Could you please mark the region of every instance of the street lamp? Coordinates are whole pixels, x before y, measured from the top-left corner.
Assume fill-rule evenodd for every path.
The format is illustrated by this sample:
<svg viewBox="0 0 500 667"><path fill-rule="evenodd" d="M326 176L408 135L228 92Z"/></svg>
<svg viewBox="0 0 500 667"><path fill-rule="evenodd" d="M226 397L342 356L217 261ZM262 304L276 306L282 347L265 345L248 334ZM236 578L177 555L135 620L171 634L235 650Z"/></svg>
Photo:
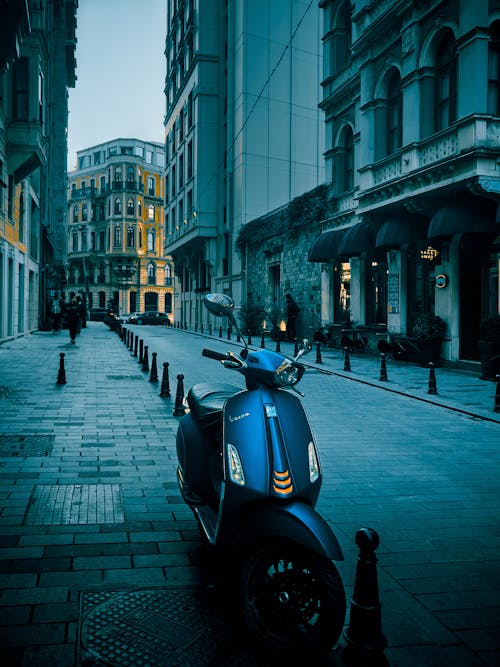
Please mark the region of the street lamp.
<svg viewBox="0 0 500 667"><path fill-rule="evenodd" d="M132 278L137 270L138 259L135 260L125 260L113 265L113 271L118 279L118 283L120 294L120 305L119 309L122 314L128 311L127 300L127 291Z"/></svg>

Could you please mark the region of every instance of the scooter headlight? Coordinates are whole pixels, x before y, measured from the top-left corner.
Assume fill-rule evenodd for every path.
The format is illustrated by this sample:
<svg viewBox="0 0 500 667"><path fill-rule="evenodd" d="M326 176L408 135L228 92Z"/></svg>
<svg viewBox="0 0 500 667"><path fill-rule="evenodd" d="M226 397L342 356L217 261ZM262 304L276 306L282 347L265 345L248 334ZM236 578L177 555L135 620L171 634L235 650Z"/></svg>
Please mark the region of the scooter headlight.
<svg viewBox="0 0 500 667"><path fill-rule="evenodd" d="M237 450L232 444L228 443L227 446L228 461L228 465L229 475L232 482L241 486L245 486L246 482L242 464Z"/></svg>
<svg viewBox="0 0 500 667"><path fill-rule="evenodd" d="M282 386L292 386L296 384L300 379L300 375L298 366L289 360L285 360L277 369L274 374L276 383Z"/></svg>
<svg viewBox="0 0 500 667"><path fill-rule="evenodd" d="M319 477L320 471L319 464L317 456L315 447L312 441L311 441L308 446L309 473L311 483L315 482Z"/></svg>

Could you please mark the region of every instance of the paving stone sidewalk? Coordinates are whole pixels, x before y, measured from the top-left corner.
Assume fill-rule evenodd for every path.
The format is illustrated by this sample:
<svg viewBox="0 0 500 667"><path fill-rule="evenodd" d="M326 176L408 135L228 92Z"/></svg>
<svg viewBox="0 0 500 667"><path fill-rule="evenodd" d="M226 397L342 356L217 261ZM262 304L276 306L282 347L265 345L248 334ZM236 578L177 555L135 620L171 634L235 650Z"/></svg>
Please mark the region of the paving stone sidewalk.
<svg viewBox="0 0 500 667"><path fill-rule="evenodd" d="M172 399L159 399L159 384L151 383L117 335L100 323L89 323L72 347L68 334L38 333L0 345L0 638L6 665L71 667L77 658L75 650L82 624L82 591L108 592L206 585L208 578L201 559L199 534L191 514L179 497L175 476L175 433L178 423L172 412L175 390L171 377ZM485 382L470 374L447 369L436 369L438 395L427 395L428 370L411 365L388 361L388 383L378 380L380 359L359 355L351 356L352 372L344 372L341 352L325 350L321 364L315 362L314 352L306 358L308 366L335 379L348 377L370 392L386 392L415 398L416 411L421 402L440 405L495 428L500 416L493 412L495 383ZM456 638L413 601L419 640L412 648L394 650L393 666L453 664L457 667L469 667L463 658L473 654L456 645ZM387 534L383 553L391 579L381 572L386 600L392 611L391 626L393 640L398 607L408 603L408 594L393 581L407 576L398 554L401 542L420 538L405 527L405 516L393 516L394 534ZM349 525L340 527L348 538L362 513L358 500L350 501L348 487L359 475L348 473L348 460L339 501L326 484L321 510L339 509L349 515ZM167 334L175 341L178 358L192 375L197 371L197 360L188 365L183 350L192 346L196 336L180 331L147 328L152 341L162 345ZM472 637L482 651L490 640L491 650L483 661L474 657L470 665L492 665L500 655L500 640L476 634ZM432 662L425 645L430 640L447 644L446 661L455 653L455 663ZM350 594L356 550L348 547L343 575ZM60 354L64 353L66 384L58 385ZM445 558L438 576L450 574L453 568ZM412 636L412 628L400 626L400 637ZM198 342L212 348L223 342L214 339ZM318 420L319 433L328 429L328 419ZM499 589L500 581L491 581L492 592ZM491 607L485 597L488 593L481 587L485 607ZM322 400L328 400L329 387L324 387ZM417 566L412 562L406 569L414 574ZM379 409L376 399L372 415ZM330 453L324 455L328 466Z"/></svg>

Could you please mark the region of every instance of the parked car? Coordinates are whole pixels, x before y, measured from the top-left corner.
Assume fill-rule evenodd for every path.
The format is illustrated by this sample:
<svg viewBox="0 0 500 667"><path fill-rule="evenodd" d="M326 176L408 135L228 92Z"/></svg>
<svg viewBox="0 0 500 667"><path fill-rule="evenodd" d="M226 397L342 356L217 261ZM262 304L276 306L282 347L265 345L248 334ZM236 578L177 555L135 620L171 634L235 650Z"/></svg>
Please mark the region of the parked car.
<svg viewBox="0 0 500 667"><path fill-rule="evenodd" d="M171 326L171 323L166 313L155 311L148 311L141 313L135 313L131 315L128 319L128 324L149 324L156 325Z"/></svg>
<svg viewBox="0 0 500 667"><path fill-rule="evenodd" d="M105 321L107 316L109 312L109 308L92 308L89 312L89 320L92 321Z"/></svg>

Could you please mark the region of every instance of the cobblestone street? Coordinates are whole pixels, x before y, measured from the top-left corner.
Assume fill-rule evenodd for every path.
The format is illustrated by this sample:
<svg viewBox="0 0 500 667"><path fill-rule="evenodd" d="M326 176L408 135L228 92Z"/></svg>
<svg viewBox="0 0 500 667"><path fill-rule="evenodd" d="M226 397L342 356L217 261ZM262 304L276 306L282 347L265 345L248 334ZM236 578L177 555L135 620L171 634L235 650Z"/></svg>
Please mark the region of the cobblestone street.
<svg viewBox="0 0 500 667"><path fill-rule="evenodd" d="M175 433L178 419L173 416L176 374L183 373L185 390L198 381L240 382L215 362L200 357L203 346L223 351L235 342L162 327L137 327L133 329L158 356L159 381L163 362L169 361L172 398L160 398L160 384L152 382L123 342L103 324L90 322L72 347L68 334L37 333L0 345L0 409L1 639L5 664L69 667L82 661L78 642L88 642L85 613L96 604L109 611L112 593L143 595L177 586L189 591L208 582L197 525L179 495L175 478ZM389 641L385 654L392 667L411 665L469 667L500 664L500 494L499 415L493 412L495 384L461 372L437 369L438 395L427 394L427 369L388 361L389 382L378 381L380 359L353 354L351 373L344 372L339 351L326 350L321 364L315 363L313 353L305 359L310 368L301 384L304 403L318 442L325 479L317 508L332 525L344 550L345 561L338 566L349 598L352 592L357 551L353 536L362 525L376 529L382 539L377 553L383 629ZM107 664L143 664L136 658L114 656ZM64 355L66 384L57 384L61 351ZM130 627L139 627L128 611ZM328 665L340 660L337 650Z"/></svg>

